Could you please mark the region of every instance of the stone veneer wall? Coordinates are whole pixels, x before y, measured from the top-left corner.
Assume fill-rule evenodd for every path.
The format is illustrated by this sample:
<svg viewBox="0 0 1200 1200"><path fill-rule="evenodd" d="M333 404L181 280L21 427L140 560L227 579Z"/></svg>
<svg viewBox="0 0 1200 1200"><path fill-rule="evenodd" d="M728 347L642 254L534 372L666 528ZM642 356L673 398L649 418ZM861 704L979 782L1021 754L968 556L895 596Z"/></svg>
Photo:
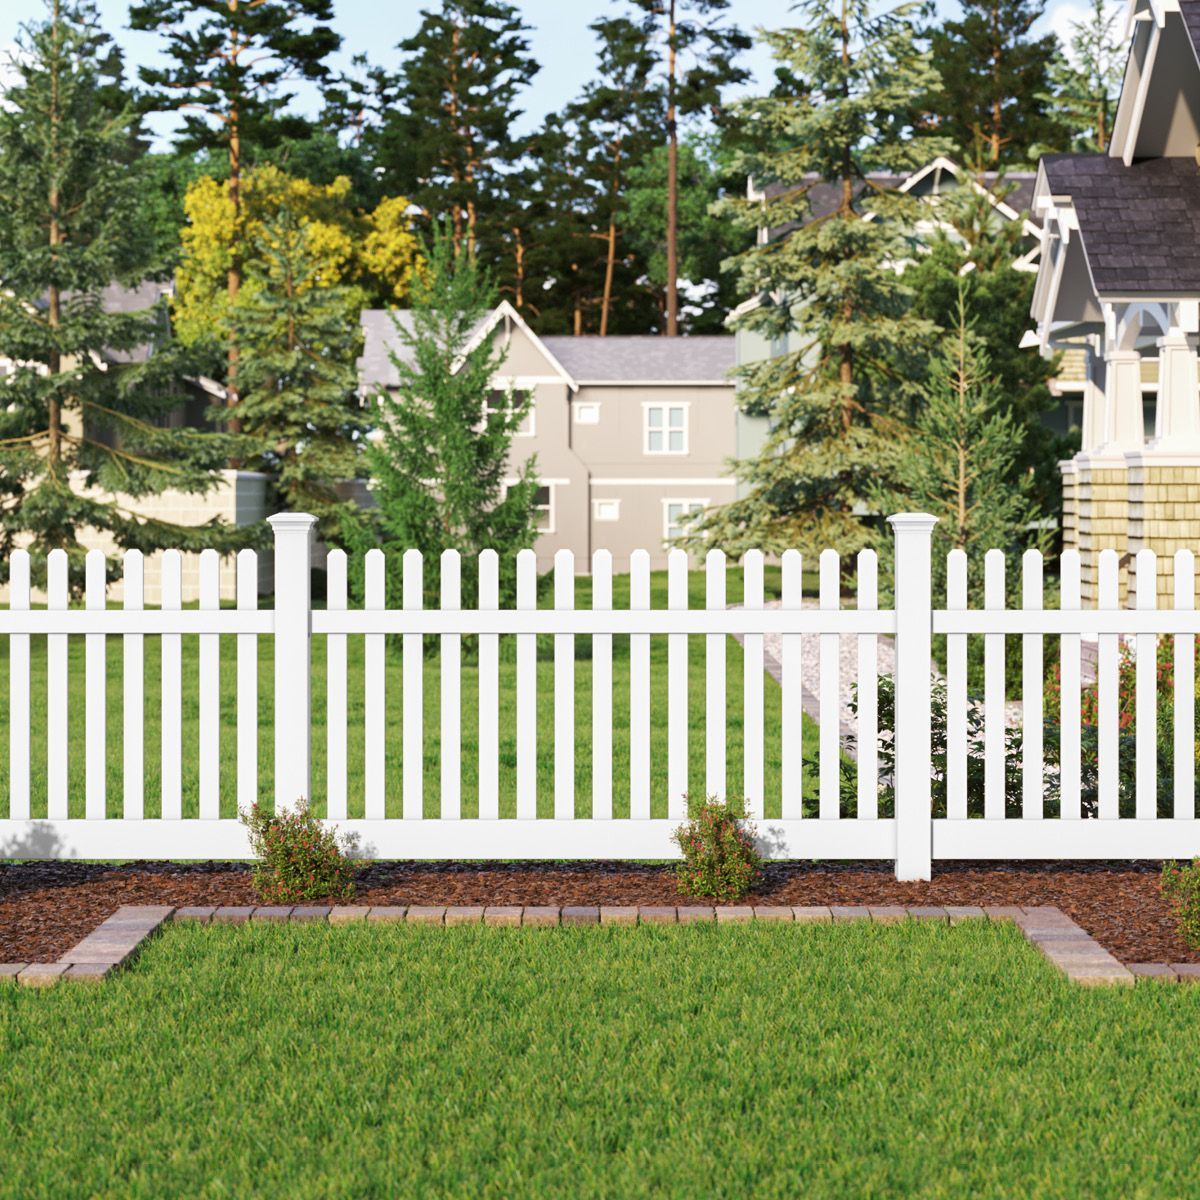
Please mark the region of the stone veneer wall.
<svg viewBox="0 0 1200 1200"><path fill-rule="evenodd" d="M1114 549L1124 558L1128 552L1128 475L1126 467L1108 463L1092 464L1082 455L1077 461L1076 505L1077 509L1078 547L1081 553L1081 591L1084 606L1095 605L1098 598L1097 574L1099 553L1105 549ZM1126 596L1128 571L1123 564L1120 575L1119 596Z"/></svg>
<svg viewBox="0 0 1200 1200"><path fill-rule="evenodd" d="M1157 555L1157 597L1159 607L1174 607L1174 553L1181 548L1200 552L1200 462L1191 465L1169 464L1156 465L1151 457L1140 461L1134 456L1129 463L1128 484L1129 507L1128 518L1130 555L1144 549L1152 549Z"/></svg>

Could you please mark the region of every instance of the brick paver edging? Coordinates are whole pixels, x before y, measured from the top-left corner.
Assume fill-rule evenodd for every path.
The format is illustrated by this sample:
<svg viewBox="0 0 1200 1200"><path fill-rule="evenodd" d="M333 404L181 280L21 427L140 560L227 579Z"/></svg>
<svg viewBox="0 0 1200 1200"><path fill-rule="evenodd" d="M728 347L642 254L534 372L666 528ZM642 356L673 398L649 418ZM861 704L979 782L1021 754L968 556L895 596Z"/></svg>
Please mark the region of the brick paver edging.
<svg viewBox="0 0 1200 1200"><path fill-rule="evenodd" d="M100 982L131 961L145 942L169 920L200 923L321 922L335 925L356 922L401 922L442 926L467 925L552 927L580 925L684 924L705 922L730 923L754 921L824 923L863 920L883 924L913 919L942 921L952 925L968 920L1010 921L1072 982L1083 985L1132 986L1137 978L1200 982L1200 964L1122 964L1064 913L1056 907L744 906L337 906L332 905L216 907L123 906L55 963L0 963L0 980L9 979L27 986L44 987L64 981Z"/></svg>

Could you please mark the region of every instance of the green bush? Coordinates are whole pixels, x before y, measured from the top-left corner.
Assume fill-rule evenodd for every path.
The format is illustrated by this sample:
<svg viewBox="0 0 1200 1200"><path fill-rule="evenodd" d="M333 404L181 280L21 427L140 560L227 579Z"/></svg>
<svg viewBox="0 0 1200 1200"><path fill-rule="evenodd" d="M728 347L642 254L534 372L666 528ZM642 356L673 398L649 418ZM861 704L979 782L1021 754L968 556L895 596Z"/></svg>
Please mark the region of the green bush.
<svg viewBox="0 0 1200 1200"><path fill-rule="evenodd" d="M239 815L248 829L251 846L257 858L253 870L254 886L261 899L267 904L289 904L326 899L349 900L354 894L354 863L348 858L336 832L323 826L318 819L310 815L306 801L301 800L295 808L278 814L265 812L257 803Z"/></svg>
<svg viewBox="0 0 1200 1200"><path fill-rule="evenodd" d="M677 866L677 883L681 892L696 897L709 897L721 900L736 900L745 896L759 876L761 868L760 856L755 843L753 824L745 820L742 804L735 802L723 803L710 796L697 807L689 805L690 819L675 830L672 840L680 847L684 860Z"/></svg>
<svg viewBox="0 0 1200 1200"><path fill-rule="evenodd" d="M1200 948L1200 859L1194 859L1190 865L1181 866L1175 861L1164 862L1160 883L1162 894L1168 901L1175 914L1181 936L1192 948Z"/></svg>

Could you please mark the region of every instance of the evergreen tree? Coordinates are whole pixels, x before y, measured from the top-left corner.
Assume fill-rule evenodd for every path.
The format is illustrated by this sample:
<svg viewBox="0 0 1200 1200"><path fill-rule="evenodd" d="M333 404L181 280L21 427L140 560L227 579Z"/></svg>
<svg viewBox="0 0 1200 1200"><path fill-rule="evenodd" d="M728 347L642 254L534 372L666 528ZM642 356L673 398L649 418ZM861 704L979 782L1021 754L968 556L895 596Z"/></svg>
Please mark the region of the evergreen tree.
<svg viewBox="0 0 1200 1200"><path fill-rule="evenodd" d="M748 412L768 416L773 428L758 458L737 464L748 494L708 515L690 541L698 546L706 537L736 554L753 546L776 552L793 546L809 552L830 546L852 553L871 539L856 509L871 482L895 457L895 417L903 417L906 381L919 377L921 345L933 338L934 326L908 312L912 294L895 269L910 253L904 236L918 212L909 196L886 192L866 176L873 171L907 172L945 149L938 138L914 136L903 115L910 96L934 88L936 75L916 43L914 4L879 13L869 0L804 0L796 27L765 35L796 91L741 103L737 114L762 150L742 156L741 166L768 195L763 201L727 200L724 208L747 232L764 226L778 235L739 254L734 261L744 296L755 301L737 320L775 345L786 340L787 351L745 366L740 373L742 405ZM837 186L836 207L814 219L811 200L821 184Z"/></svg>
<svg viewBox="0 0 1200 1200"><path fill-rule="evenodd" d="M1069 52L1059 55L1052 70L1053 100L1064 113L1073 135L1071 149L1082 152L1106 153L1128 51L1121 33L1124 11L1107 0L1092 0L1091 10L1084 19L1070 22Z"/></svg>
<svg viewBox="0 0 1200 1200"><path fill-rule="evenodd" d="M1021 444L1026 434L1008 410L1007 397L968 316L965 288L959 288L954 326L931 364L929 378L891 481L870 489L870 504L881 512L925 511L939 518L933 532L934 596L945 596L946 556L951 549L965 549L974 563L980 561L984 552L995 547L1009 552L1033 545L1044 548L1045 534L1035 528L1043 514L1035 502L1030 476L1022 470ZM982 572L974 571L970 579L979 593L982 589ZM890 538L882 542L885 558L892 553Z"/></svg>
<svg viewBox="0 0 1200 1200"><path fill-rule="evenodd" d="M346 518L344 532L347 544L358 552L379 545L397 561L404 550L416 547L427 557L426 583L436 595L436 561L442 550L452 548L464 553L463 596L473 596L475 558L482 549L496 549L505 560L533 542L538 484L532 459L517 469L509 461L509 446L529 407L529 396L518 393L502 400L494 395L492 381L505 359L493 331L479 340L480 325L495 307L495 290L475 256L456 252L451 219L435 226L425 265L416 282L408 321L396 320L400 351L391 356L399 380L394 392L378 396L378 439L367 444L365 462L376 506ZM401 573L394 569L388 576L389 604L397 604Z"/></svg>
<svg viewBox="0 0 1200 1200"><path fill-rule="evenodd" d="M151 90L147 105L181 112L184 118L180 149L187 151L221 150L228 158L227 188L233 211L227 282L230 306L236 303L241 284L246 245L241 219L242 170L255 149L271 146L286 136L304 136L309 130L308 122L285 114L293 95L285 87L295 78L319 80L327 76L326 58L340 46L340 38L327 23L333 16L332 0L137 0L130 8L130 28L162 34L170 66L141 68L141 79ZM238 347L232 340L227 349L227 389L229 405L236 406L238 395Z"/></svg>
<svg viewBox="0 0 1200 1200"><path fill-rule="evenodd" d="M385 191L405 194L432 218L450 216L454 249L474 254L482 247L485 261L494 266L500 253L499 239L511 223L503 202L503 175L522 157L523 143L512 130L520 114L516 99L540 68L530 56L526 25L508 0L443 0L438 10L422 10L419 30L398 47L406 55L394 88L394 105L370 137Z"/></svg>
<svg viewBox="0 0 1200 1200"><path fill-rule="evenodd" d="M665 205L666 335L678 335L679 223L679 151L680 119L701 113L719 117L722 88L748 80L749 72L734 63L737 54L750 48L751 40L739 28L723 23L730 0L628 0L642 15L638 23L645 42L660 47L665 63L665 126L667 151Z"/></svg>
<svg viewBox="0 0 1200 1200"><path fill-rule="evenodd" d="M1034 159L1039 148L1063 149L1066 133L1051 97L1051 70L1058 52L1058 42L1053 33L1033 40L1028 33L1044 12L1046 0L961 0L962 17L947 21L930 35L933 63L941 78L942 88L926 101L940 132L954 140L961 160L985 159L990 166L1025 164Z"/></svg>
<svg viewBox="0 0 1200 1200"><path fill-rule="evenodd" d="M233 317L244 356L240 413L242 432L261 446L263 469L270 473L283 503L291 510L314 513L327 537L338 533L347 498L338 495L337 484L356 479L366 419L357 394L354 362L360 350L357 317L359 308L357 289L325 285L310 245L311 231L286 208L262 229L254 267Z"/></svg>
<svg viewBox="0 0 1200 1200"><path fill-rule="evenodd" d="M153 238L140 217L140 173L129 166L137 118L130 108L115 114L106 100L122 82L109 74L114 60L91 3L48 0L46 19L25 29L9 64L11 79L0 114L0 356L11 363L0 411L0 562L6 566L14 544L29 541L37 563L53 548L67 549L76 585L82 576L81 530L92 529L110 534L119 546L152 550L169 544L186 549L234 546L237 533L225 526L181 527L133 514L125 498L152 495L167 489L201 493L218 483L215 473L235 447L230 437L192 430L167 430L156 422L181 403L176 360L163 340L163 312L106 312L101 295L111 283L141 281L153 255Z"/></svg>
<svg viewBox="0 0 1200 1200"><path fill-rule="evenodd" d="M937 207L938 230L926 240L925 251L906 270L902 279L913 291L912 313L950 331L958 327L961 289L965 286L973 315L973 336L986 351L990 368L1019 436L1017 453L1021 471L1030 478L1031 495L1041 511L1056 518L1061 511L1061 481L1056 463L1078 449L1077 432L1059 437L1044 423L1046 415L1056 402L1048 386L1057 369L1057 361L1044 359L1019 347L1022 334L1027 328L1036 274L1012 266L1026 248L1021 222L1005 220L985 191L965 185L940 196ZM1012 190L1002 179L990 181L990 196L1002 201Z"/></svg>

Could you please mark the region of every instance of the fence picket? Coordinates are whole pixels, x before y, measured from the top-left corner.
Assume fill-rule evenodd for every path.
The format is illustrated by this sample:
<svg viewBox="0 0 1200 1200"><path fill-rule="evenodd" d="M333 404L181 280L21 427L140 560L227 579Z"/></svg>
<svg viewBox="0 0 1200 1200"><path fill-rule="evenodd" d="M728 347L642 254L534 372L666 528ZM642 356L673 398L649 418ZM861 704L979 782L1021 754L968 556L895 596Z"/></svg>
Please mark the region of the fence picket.
<svg viewBox="0 0 1200 1200"><path fill-rule="evenodd" d="M1006 794L1005 635L989 633L984 635L984 743L985 751L984 814L986 819L1002 819L1005 815ZM1005 557L1002 551L992 549L985 554L984 608L989 611L1002 611L1005 607Z"/></svg>
<svg viewBox="0 0 1200 1200"><path fill-rule="evenodd" d="M592 818L606 820L612 818L612 634L598 634L593 637L592 652ZM594 611L610 611L612 607L612 556L608 550L598 550L593 553L592 570L592 607Z"/></svg>
<svg viewBox="0 0 1200 1200"><path fill-rule="evenodd" d="M840 637L837 633L821 633L819 637L818 687L819 691L819 814L822 819L837 819L840 815ZM823 611L837 611L840 607L840 557L835 550L823 550L819 560L819 605Z"/></svg>
<svg viewBox="0 0 1200 1200"><path fill-rule="evenodd" d="M1117 747L1120 730L1117 724L1118 668L1118 639L1116 634L1100 634L1097 639L1096 660L1097 721L1099 742L1097 776L1097 789L1099 793L1099 813L1101 820L1113 820L1120 815L1120 798L1117 791ZM1101 550L1099 560L1098 608L1115 612L1120 605L1117 599L1118 577L1118 560L1116 550Z"/></svg>
<svg viewBox="0 0 1200 1200"><path fill-rule="evenodd" d="M1174 723L1173 780L1173 815L1176 820L1194 819L1195 769L1195 635L1177 634L1174 638L1174 685L1173 708ZM1195 608L1195 556L1191 550L1183 549L1176 552L1174 560L1174 608L1178 611L1189 611Z"/></svg>
<svg viewBox="0 0 1200 1200"><path fill-rule="evenodd" d="M1116 819L1119 815L1118 772L1118 652L1118 634L1102 634L1098 636L1097 661L1098 781L1098 806L1100 819ZM1098 607L1102 610L1118 610L1119 560L1115 549L1101 550L1098 562Z"/></svg>
<svg viewBox="0 0 1200 1200"><path fill-rule="evenodd" d="M50 820L68 818L68 763L70 756L70 734L68 720L68 636L61 634L52 634L47 637L47 774L48 816ZM65 549L54 549L47 556L48 610L65 610L68 606L68 562Z"/></svg>
<svg viewBox="0 0 1200 1200"><path fill-rule="evenodd" d="M763 743L764 733L764 639L762 634L747 633L744 637L743 654L743 796L747 815L753 819L760 819L765 815ZM743 604L747 611L762 611L764 603L763 554L758 550L748 550L743 557Z"/></svg>
<svg viewBox="0 0 1200 1200"><path fill-rule="evenodd" d="M424 753L423 637L418 634L404 634L402 640L402 718L403 724L402 787L402 810L404 819L423 819ZM402 559L402 605L405 611L417 611L423 608L423 563L420 550L410 549L404 551Z"/></svg>
<svg viewBox="0 0 1200 1200"><path fill-rule="evenodd" d="M1081 636L1077 634L1063 634L1060 640L1060 704L1059 723L1061 748L1059 765L1060 819L1079 819L1082 815L1081 786ZM1064 611L1079 611L1081 607L1081 560L1078 550L1066 550L1060 559L1060 608Z"/></svg>
<svg viewBox="0 0 1200 1200"><path fill-rule="evenodd" d="M1157 757L1158 747L1157 710L1157 635L1151 634L1137 634L1135 649L1136 792L1135 809L1137 820L1154 819L1157 815ZM1157 556L1153 550L1143 549L1136 555L1136 607L1140 611L1154 610L1157 605Z"/></svg>
<svg viewBox="0 0 1200 1200"><path fill-rule="evenodd" d="M1022 634L1022 816L1026 819L1041 819L1043 815L1043 634ZM1029 549L1022 556L1022 608L1027 611L1040 611L1043 607L1042 555L1035 549Z"/></svg>
<svg viewBox="0 0 1200 1200"><path fill-rule="evenodd" d="M876 819L878 812L878 655L876 634L863 634L857 638L857 818L871 820ZM857 556L857 608L861 611L876 611L878 607L877 556L875 550L863 549Z"/></svg>
<svg viewBox="0 0 1200 1200"><path fill-rule="evenodd" d="M85 817L92 820L104 819L106 815L106 751L107 683L106 640L105 634L89 633L85 637ZM88 611L104 611L107 603L107 565L104 552L92 549L85 556L85 605Z"/></svg>
<svg viewBox="0 0 1200 1200"><path fill-rule="evenodd" d="M326 638L326 814L330 820L344 820L347 816L347 710L348 698L347 637L343 634L329 634ZM346 553L338 548L329 552L326 565L326 606L329 611L342 612L348 608L348 566ZM244 637L256 654L257 639L250 635L242 635L239 639L239 696L241 688L241 644ZM240 608L242 598L242 582L239 576L238 593ZM239 714L239 739L241 731L241 720ZM239 573L242 565L239 554Z"/></svg>
<svg viewBox="0 0 1200 1200"><path fill-rule="evenodd" d="M161 812L163 819L179 819L182 814L182 637L178 634L163 634L161 641ZM182 560L178 551L168 550L163 553L161 561L161 603L164 611L178 611L182 606Z"/></svg>
<svg viewBox="0 0 1200 1200"><path fill-rule="evenodd" d="M383 819L386 813L385 749L386 745L386 640L383 634L367 634L364 638L364 805L366 819ZM382 550L375 548L366 553L364 565L364 611L384 611L386 604L385 557Z"/></svg>
<svg viewBox="0 0 1200 1200"><path fill-rule="evenodd" d="M440 815L443 819L457 820L461 818L461 634L441 634L440 639L440 773L441 800ZM459 553L451 548L443 551L440 561L440 603L443 610L458 611L461 606L461 566Z"/></svg>
<svg viewBox="0 0 1200 1200"><path fill-rule="evenodd" d="M554 793L554 817L561 820L574 818L575 768L575 688L574 635L557 633L554 637ZM574 591L574 557L572 551L561 549L554 555L554 603L557 610L573 611L575 606Z"/></svg>
<svg viewBox="0 0 1200 1200"><path fill-rule="evenodd" d="M668 816L676 820L686 817L688 777L688 636L684 634L669 634L667 640L668 649L667 674L667 780ZM685 611L688 607L688 557L686 551L676 548L670 550L667 557L668 589L668 609Z"/></svg>
<svg viewBox="0 0 1200 1200"><path fill-rule="evenodd" d="M9 639L9 820L28 820L30 816L30 634L14 634ZM30 559L27 550L15 550L11 557L9 571L10 610L17 612L30 611Z"/></svg>
<svg viewBox="0 0 1200 1200"><path fill-rule="evenodd" d="M517 677L516 681L517 797L517 817L523 819L534 819L537 815L537 659L536 634L531 632L516 635ZM516 561L517 579L516 608L520 611L536 610L536 558L532 549L518 552ZM530 618L530 628L535 628L535 619Z"/></svg>
<svg viewBox="0 0 1200 1200"><path fill-rule="evenodd" d="M495 634L480 634L478 641L478 811L480 819L495 820L499 815L499 739L498 735L499 681L499 637ZM499 559L496 551L488 549L480 553L478 561L478 608L482 611L494 611L499 609Z"/></svg>
<svg viewBox="0 0 1200 1200"><path fill-rule="evenodd" d="M199 638L199 758L198 770L199 790L199 814L202 819L219 819L220 715L219 711L220 683L219 634L202 634ZM205 549L199 556L199 607L202 612L219 610L219 557L215 549Z"/></svg>
<svg viewBox="0 0 1200 1200"><path fill-rule="evenodd" d="M650 775L650 635L634 633L630 637L630 816L635 819L648 819L651 814ZM648 552L639 549L630 555L630 611L647 611L650 607L650 565Z"/></svg>
<svg viewBox="0 0 1200 1200"><path fill-rule="evenodd" d="M946 736L947 756L946 771L947 817L960 820L968 818L968 681L967 677L968 641L966 634L948 634L946 640L947 671L946 682ZM968 608L968 562L965 550L953 549L947 556L947 611L962 612Z"/></svg>
<svg viewBox="0 0 1200 1200"><path fill-rule="evenodd" d="M781 711L781 815L784 820L803 817L803 720L802 639L800 634L784 632L781 636ZM782 589L782 609L790 611L800 610L802 606L802 557L799 551L790 548L783 553L781 561Z"/></svg>
<svg viewBox="0 0 1200 1200"><path fill-rule="evenodd" d="M726 793L726 645L723 634L707 634L705 641L706 698L705 717L706 741L706 765L705 788L707 795L724 798ZM726 606L726 559L723 551L714 548L706 553L706 609L711 610L724 610Z"/></svg>
<svg viewBox="0 0 1200 1200"><path fill-rule="evenodd" d="M145 806L145 634L127 634L121 641L121 781L122 793L121 814L128 821L142 821ZM125 589L125 612L141 612L145 606L145 560L141 550L126 550L122 584Z"/></svg>

